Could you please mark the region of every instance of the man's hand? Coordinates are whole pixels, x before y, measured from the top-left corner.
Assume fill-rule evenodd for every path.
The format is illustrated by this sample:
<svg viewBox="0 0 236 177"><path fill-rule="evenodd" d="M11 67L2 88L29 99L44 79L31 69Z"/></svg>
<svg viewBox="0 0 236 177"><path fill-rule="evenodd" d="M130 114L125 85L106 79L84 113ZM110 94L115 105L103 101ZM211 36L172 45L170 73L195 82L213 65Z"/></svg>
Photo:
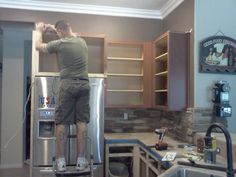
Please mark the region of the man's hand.
<svg viewBox="0 0 236 177"><path fill-rule="evenodd" d="M56 27L55 29L54 25L48 24L44 24L44 27L45 31L54 32L56 32Z"/></svg>
<svg viewBox="0 0 236 177"><path fill-rule="evenodd" d="M40 23L36 23L35 27L36 31L35 36L35 44L36 50L38 50L42 52L47 52L46 47L46 43L45 45L42 41L42 33L45 32L46 28L46 25L42 22L38 22Z"/></svg>
<svg viewBox="0 0 236 177"><path fill-rule="evenodd" d="M36 23L36 27L35 25L36 31L42 32L40 33L47 32L56 32L56 30L54 26L50 24L46 24L42 22L38 22L40 23Z"/></svg>
<svg viewBox="0 0 236 177"><path fill-rule="evenodd" d="M39 22L38 24L37 22L35 27L36 31L42 32L41 33L45 31L45 24L43 22Z"/></svg>

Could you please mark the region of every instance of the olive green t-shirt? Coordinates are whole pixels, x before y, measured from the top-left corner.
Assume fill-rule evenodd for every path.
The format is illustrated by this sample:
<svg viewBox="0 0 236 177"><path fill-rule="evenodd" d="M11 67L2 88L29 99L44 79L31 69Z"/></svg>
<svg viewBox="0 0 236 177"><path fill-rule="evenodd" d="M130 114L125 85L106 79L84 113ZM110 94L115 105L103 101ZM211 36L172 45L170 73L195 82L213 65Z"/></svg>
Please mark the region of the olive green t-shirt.
<svg viewBox="0 0 236 177"><path fill-rule="evenodd" d="M49 53L55 53L57 54L60 72L60 77L63 78L83 78L87 79L88 77L88 49L86 43L83 38L77 37L67 37L69 38L64 38L52 41L48 43L47 42L46 48Z"/></svg>

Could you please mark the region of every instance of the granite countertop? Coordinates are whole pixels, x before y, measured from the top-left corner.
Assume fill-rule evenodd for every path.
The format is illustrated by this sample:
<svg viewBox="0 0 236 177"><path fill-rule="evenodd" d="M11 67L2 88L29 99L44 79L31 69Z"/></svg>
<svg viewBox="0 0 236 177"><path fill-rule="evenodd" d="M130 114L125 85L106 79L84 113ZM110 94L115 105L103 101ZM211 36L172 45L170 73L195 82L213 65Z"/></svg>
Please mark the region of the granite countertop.
<svg viewBox="0 0 236 177"><path fill-rule="evenodd" d="M153 146L158 141L159 135L158 135L153 132L144 132L140 133L105 133L105 139L109 140L114 139L136 139L144 143L145 145L149 146ZM163 141L168 142L168 143L170 146L174 146L178 144L182 144L184 143L176 140L167 136L164 136L164 137Z"/></svg>
<svg viewBox="0 0 236 177"><path fill-rule="evenodd" d="M180 161L190 163L187 157L185 156L188 151L183 147L187 145L187 146L192 148L195 153L196 151L196 146L191 146L190 144L176 140L168 136L164 136L163 142L164 141L168 143L168 149L166 150L160 151L155 149L154 146L158 140L159 136L153 132L145 132L143 133L105 133L105 139L108 140L137 140L143 143L161 156L164 157L167 152L176 152L176 157L173 162L172 160L171 162L173 165L177 164L179 160ZM225 167L226 165L226 159L218 155L217 156L217 165ZM195 162L199 164L204 164L204 162L203 158L199 161ZM236 165L234 162L234 167L236 167ZM199 154L201 155L202 158L203 154ZM236 158L234 161L235 162Z"/></svg>
<svg viewBox="0 0 236 177"><path fill-rule="evenodd" d="M168 143L168 148L169 149L160 151L155 149L154 147L157 141L158 141L159 135L158 135L153 132L148 132L144 133L105 133L105 139L108 140L134 140L134 139L138 140L143 143L148 147L152 148L152 150L157 152L157 153L163 157L168 152L176 152L176 159L171 163L176 163L178 158L182 158L184 157L183 154L185 151L185 149L184 148L180 148L178 147L179 145L183 147L185 145L187 145L188 144L180 141L179 141L167 136L164 136L163 142L164 141Z"/></svg>
<svg viewBox="0 0 236 177"><path fill-rule="evenodd" d="M114 139L136 139L144 143L145 145L150 146L155 144L158 138L158 134L157 136L154 132L152 133L153 132L149 132L145 133L105 133L105 139L109 140Z"/></svg>

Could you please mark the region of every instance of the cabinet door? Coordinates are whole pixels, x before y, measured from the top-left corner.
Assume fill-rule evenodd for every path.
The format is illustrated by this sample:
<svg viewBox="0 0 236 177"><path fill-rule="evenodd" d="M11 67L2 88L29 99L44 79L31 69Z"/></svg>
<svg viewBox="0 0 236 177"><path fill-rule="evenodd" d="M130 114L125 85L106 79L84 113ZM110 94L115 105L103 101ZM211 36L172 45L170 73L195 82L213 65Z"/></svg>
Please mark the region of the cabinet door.
<svg viewBox="0 0 236 177"><path fill-rule="evenodd" d="M106 103L106 107L145 107L144 88L145 79L144 75L145 71L144 70L145 66L144 61L145 63L144 56L144 43L121 41L113 41L109 40L107 43L107 58L106 62L107 66L107 88Z"/></svg>
<svg viewBox="0 0 236 177"><path fill-rule="evenodd" d="M105 36L103 35L93 35L81 34L83 35L78 35L80 36L86 41L88 48L88 70L89 74L91 73L100 74L104 74L104 70L105 46ZM33 42L32 57L32 73L33 75L42 76L49 76L59 75L59 71L58 62L56 55L57 54L50 54L36 51L35 49L35 45ZM58 37L57 35L52 33L45 33L47 34L43 34L43 42L47 43L48 42L59 38ZM33 41L35 41L35 32L33 32Z"/></svg>
<svg viewBox="0 0 236 177"><path fill-rule="evenodd" d="M167 32L154 41L154 58L153 62L154 70L154 77L153 81L154 87L154 96L153 94L154 102L153 100L154 107L159 108L166 109L172 111L178 111L186 108L187 104L187 70L188 48L188 34L179 32Z"/></svg>

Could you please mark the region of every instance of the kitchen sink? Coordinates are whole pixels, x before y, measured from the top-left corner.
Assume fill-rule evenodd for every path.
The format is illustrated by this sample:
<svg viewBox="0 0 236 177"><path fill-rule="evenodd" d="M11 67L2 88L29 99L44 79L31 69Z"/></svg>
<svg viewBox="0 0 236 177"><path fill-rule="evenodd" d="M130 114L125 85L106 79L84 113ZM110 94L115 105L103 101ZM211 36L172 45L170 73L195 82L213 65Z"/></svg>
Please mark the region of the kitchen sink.
<svg viewBox="0 0 236 177"><path fill-rule="evenodd" d="M170 169L166 171L158 177L225 177L226 175L226 173L225 172L221 172L212 170L198 168L183 166L177 165L170 168Z"/></svg>

